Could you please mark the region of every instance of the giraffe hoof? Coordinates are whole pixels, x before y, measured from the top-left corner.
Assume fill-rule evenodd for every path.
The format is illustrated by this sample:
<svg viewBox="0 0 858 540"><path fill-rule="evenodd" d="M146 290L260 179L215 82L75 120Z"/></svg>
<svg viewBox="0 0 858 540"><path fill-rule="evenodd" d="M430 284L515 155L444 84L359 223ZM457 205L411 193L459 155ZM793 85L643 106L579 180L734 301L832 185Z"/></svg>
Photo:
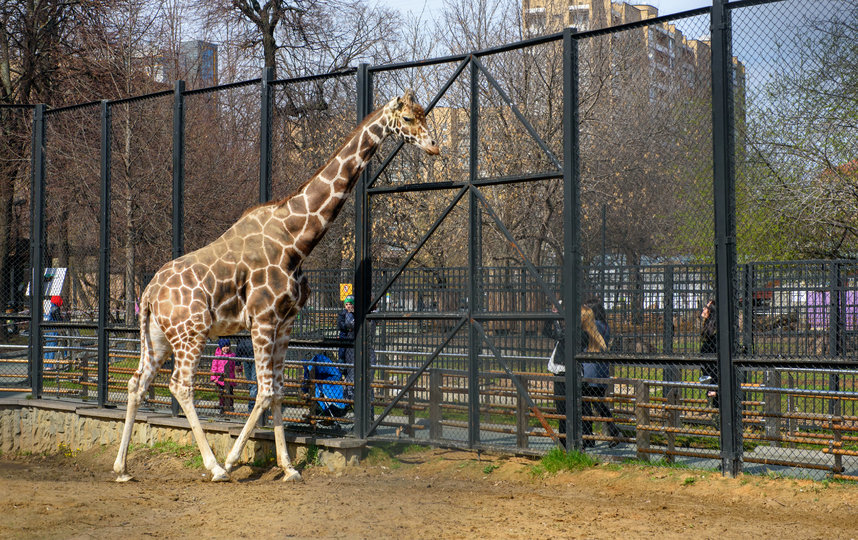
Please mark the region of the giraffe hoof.
<svg viewBox="0 0 858 540"><path fill-rule="evenodd" d="M230 475L226 470L218 468L212 472L212 482L226 482L230 480Z"/></svg>
<svg viewBox="0 0 858 540"><path fill-rule="evenodd" d="M301 475L297 470L293 469L288 469L284 471L284 476L282 481L287 482L300 482L304 480Z"/></svg>
<svg viewBox="0 0 858 540"><path fill-rule="evenodd" d="M122 473L124 474L119 474L115 480L115 482L122 483L128 482L134 480L133 476L130 475L126 473Z"/></svg>

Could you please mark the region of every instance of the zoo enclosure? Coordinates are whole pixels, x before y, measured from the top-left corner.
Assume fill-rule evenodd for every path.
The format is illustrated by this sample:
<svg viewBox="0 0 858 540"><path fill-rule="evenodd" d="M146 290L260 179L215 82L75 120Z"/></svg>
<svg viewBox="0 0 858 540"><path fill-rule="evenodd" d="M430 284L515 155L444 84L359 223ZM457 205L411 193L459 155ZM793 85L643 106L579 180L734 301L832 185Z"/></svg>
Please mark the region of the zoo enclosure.
<svg viewBox="0 0 858 540"><path fill-rule="evenodd" d="M30 238L46 239L31 243L29 275L44 275L43 268L77 268L78 287L97 282L97 294L76 294L72 321L48 324L44 302L30 300L30 314L8 316L38 338L3 347L29 351L28 363L15 363L4 379L20 381L37 396L84 397L105 406L122 402L124 382L133 370L135 328L123 325L133 319L134 288L122 290L114 269L137 268L136 256L160 263L209 242L200 223L228 226L245 206L288 190L290 174L305 178L354 124L346 119L357 104L358 118L402 89L404 80L438 90L429 104L430 117L446 126L453 158L438 168L389 144L357 190L354 214L354 271L350 279L320 277L312 283L319 292L297 327L290 360L291 421L315 425L318 421L299 395L302 362L313 352L338 348L327 334L337 302L335 290L324 293L324 283L355 283L360 329L355 346L354 417L345 419L358 436L390 437L384 427L404 427L407 435L441 444L545 450L557 425L550 376L543 367L553 345L539 331L552 316L545 307L560 297L568 307L595 293L604 298L615 341L606 355L578 355L577 362L609 365L610 392L602 396L582 395L579 370L567 370L570 448L598 441L597 452L612 452L602 442L619 442L626 455L720 460L727 473L752 462L820 470L839 475L856 470L848 459L855 455L854 263L850 261L736 262L736 180L743 180L746 140L753 90L736 73L733 13L742 29L767 16L802 12L791 2L716 2L715 7L598 31L556 34L471 54L389 66L366 66L334 74L275 82L268 71L260 79L205 89L176 88L136 98L56 109L34 106ZM616 117L581 118L580 103L599 104L588 92L599 68L585 70L592 54L619 48L640 30L659 35L666 24L683 21L702 34L711 22L711 61L702 80L684 87L683 97L698 108L678 110L666 83L641 70L620 74L650 81L630 110L643 104L659 113L685 113L684 138L712 149L712 156L682 165L680 172L708 180L710 186L689 183L705 218L672 233L697 242L677 242L654 263L624 264L593 252L600 197L592 185L601 157L589 140L599 134L594 125ZM516 197L543 183L562 187L555 227L563 265L553 266L523 256L507 268L485 264L482 250L498 235L520 256L525 250L494 207L506 189ZM374 200L454 191L429 217L411 250L375 252L369 240L386 235L373 228ZM544 119L519 96L511 96L516 74L493 70L494 59L517 55L525 63L541 55L565 64L550 89L562 86L562 109ZM449 239L467 233L466 265L434 271L434 283L444 283L441 300L417 310L426 279L411 277L433 270L414 266L412 254L431 242L436 229ZM714 293L722 309L718 359L697 354L693 319L702 302ZM515 156L529 162L498 172L493 169L510 146L493 149L479 126L511 125L520 122L507 138L531 145ZM699 367L718 364L720 408L707 403ZM234 205L213 217L206 192L215 189L210 178L223 176L236 183L217 193ZM582 432L587 417L622 427L618 437ZM67 371L44 372L45 354L71 353ZM169 407L164 373L149 396L151 407ZM262 104L220 126L221 114L250 101ZM101 176L100 196L73 206L67 203L92 190L94 175ZM574 343L579 342L573 308L560 311ZM610 403L614 416L582 412L585 403ZM116 250L117 239L140 243L149 234L147 250ZM460 234L442 227L453 211L462 213ZM138 182L143 173L171 181L169 189ZM448 90L466 96L466 108L442 101ZM212 396L200 391L197 405L218 415ZM145 191L148 201L129 201L117 178L130 190ZM148 205L122 218L123 205ZM155 231L172 230L169 236L144 228L143 220L156 222ZM335 125L308 122L323 112ZM77 239L60 233L78 222ZM656 191L661 177L643 177ZM205 389L209 374L201 370L199 384ZM503 282L503 274L519 276L516 283ZM273 155L274 147L290 149L288 155ZM102 231L96 246L90 240L95 229ZM370 366L370 347L380 359ZM236 401L249 400L239 387ZM170 215L157 210L170 202Z"/></svg>

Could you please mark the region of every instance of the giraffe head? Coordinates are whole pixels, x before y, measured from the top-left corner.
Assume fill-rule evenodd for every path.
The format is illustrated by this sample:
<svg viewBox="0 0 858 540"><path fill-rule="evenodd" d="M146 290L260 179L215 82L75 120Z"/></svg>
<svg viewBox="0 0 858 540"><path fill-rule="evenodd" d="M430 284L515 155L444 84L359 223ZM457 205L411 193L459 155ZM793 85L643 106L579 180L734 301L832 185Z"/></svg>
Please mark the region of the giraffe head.
<svg viewBox="0 0 858 540"><path fill-rule="evenodd" d="M415 100L413 91L408 89L402 97L394 98L386 107L386 113L389 117L388 130L401 136L405 142L416 145L431 155L438 155L440 150L435 140L431 138L427 126L425 109Z"/></svg>

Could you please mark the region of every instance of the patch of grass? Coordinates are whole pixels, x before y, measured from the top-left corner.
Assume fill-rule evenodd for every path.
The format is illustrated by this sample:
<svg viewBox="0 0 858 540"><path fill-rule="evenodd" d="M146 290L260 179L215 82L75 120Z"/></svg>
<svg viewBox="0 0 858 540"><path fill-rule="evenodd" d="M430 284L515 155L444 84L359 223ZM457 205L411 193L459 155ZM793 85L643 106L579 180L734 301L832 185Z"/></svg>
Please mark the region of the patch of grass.
<svg viewBox="0 0 858 540"><path fill-rule="evenodd" d="M187 453L196 451L196 447L193 445L189 445L181 446L177 443L173 441L161 441L154 444L150 447L153 452L158 453L167 453L172 454L178 457L184 457Z"/></svg>
<svg viewBox="0 0 858 540"><path fill-rule="evenodd" d="M398 453L398 455L405 455L409 454L418 453L426 450L426 448L420 445L416 444L410 444L402 448Z"/></svg>
<svg viewBox="0 0 858 540"><path fill-rule="evenodd" d="M697 480L696 477L686 477L684 480L683 484L687 486L689 485L693 485L696 481Z"/></svg>
<svg viewBox="0 0 858 540"><path fill-rule="evenodd" d="M199 469L203 468L203 460L202 455L197 452L196 454L183 462L184 466L188 468Z"/></svg>
<svg viewBox="0 0 858 540"><path fill-rule="evenodd" d="M397 454L396 447L402 445L397 445L389 443L385 443L380 445L370 447L365 461L370 465L375 466L385 466L393 469L398 468L402 465L395 455Z"/></svg>
<svg viewBox="0 0 858 540"><path fill-rule="evenodd" d="M551 474L566 470L571 471L576 471L595 466L599 462L587 454L576 451L567 452L558 448L552 448L539 462L531 468L531 473L538 476L548 473Z"/></svg>
<svg viewBox="0 0 858 540"><path fill-rule="evenodd" d="M183 460L184 467L198 469L203 467L203 461L202 456L195 445L186 445L182 446L173 441L160 441L150 445L130 445L128 450L145 450L154 454L168 454Z"/></svg>
<svg viewBox="0 0 858 540"><path fill-rule="evenodd" d="M649 461L636 458L623 459L623 463L629 465L635 465L641 467L666 468L673 469L690 469L691 467L686 464L675 462L671 462L663 458L653 461Z"/></svg>
<svg viewBox="0 0 858 540"><path fill-rule="evenodd" d="M267 468L273 465L276 461L274 453L269 453L257 458L250 464L254 467L259 468Z"/></svg>
<svg viewBox="0 0 858 540"><path fill-rule="evenodd" d="M295 465L301 468L308 468L318 464L320 457L320 450L318 446L314 444L310 444L307 448L306 454L302 460Z"/></svg>
<svg viewBox="0 0 858 540"><path fill-rule="evenodd" d="M492 473L492 472L500 467L500 466L495 464L491 464L486 466L482 469L483 473L487 475Z"/></svg>
<svg viewBox="0 0 858 540"><path fill-rule="evenodd" d="M396 468L402 465L398 456L405 456L412 454L423 452L426 448L417 444L408 444L392 442L390 443L383 443L373 444L370 448L366 459L369 464L374 465L384 464L392 468Z"/></svg>

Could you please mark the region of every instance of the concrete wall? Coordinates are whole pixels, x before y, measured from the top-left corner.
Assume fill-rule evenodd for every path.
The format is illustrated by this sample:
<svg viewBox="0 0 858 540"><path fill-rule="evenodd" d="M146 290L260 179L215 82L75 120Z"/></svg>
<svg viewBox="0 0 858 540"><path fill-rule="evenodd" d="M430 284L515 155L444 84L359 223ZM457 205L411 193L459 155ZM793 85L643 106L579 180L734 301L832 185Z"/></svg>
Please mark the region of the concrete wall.
<svg viewBox="0 0 858 540"><path fill-rule="evenodd" d="M121 409L101 409L90 405L46 400L0 399L0 453L59 453L64 446L73 450L86 450L102 446L118 446L124 424L125 411ZM335 470L358 463L365 449L365 441L351 438L326 439L287 433L286 439L290 458L295 462L305 458L310 445L317 446L319 463ZM181 446L196 444L186 419L163 414L140 412L137 416L131 440L131 444L150 446L160 442L173 442ZM221 464L244 426L232 423L202 421L206 437ZM274 455L273 431L269 429L255 429L244 449L241 458L242 463L263 460Z"/></svg>

